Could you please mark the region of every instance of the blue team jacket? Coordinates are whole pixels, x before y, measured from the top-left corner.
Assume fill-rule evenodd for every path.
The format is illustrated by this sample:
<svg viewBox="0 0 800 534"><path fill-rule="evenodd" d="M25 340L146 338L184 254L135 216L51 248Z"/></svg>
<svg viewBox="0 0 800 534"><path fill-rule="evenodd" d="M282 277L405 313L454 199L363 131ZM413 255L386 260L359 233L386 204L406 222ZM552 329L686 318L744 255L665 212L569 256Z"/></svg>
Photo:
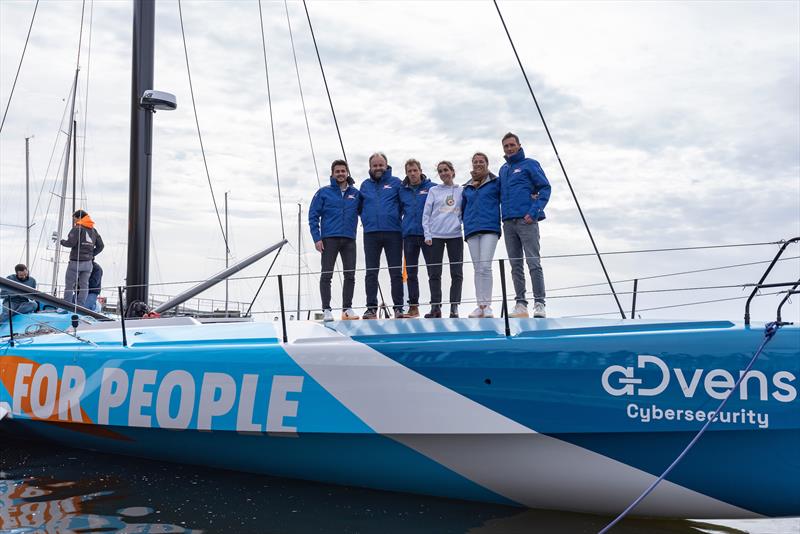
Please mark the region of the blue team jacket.
<svg viewBox="0 0 800 534"><path fill-rule="evenodd" d="M502 220L522 218L529 214L533 220L539 221L545 219L544 209L550 197L551 187L538 161L526 157L521 147L518 152L510 157L505 156L506 162L499 171L499 178L501 191L502 213Z"/></svg>
<svg viewBox="0 0 800 534"><path fill-rule="evenodd" d="M330 176L330 186L320 188L314 196L309 209L308 220L312 237L315 242L328 237L343 237L355 239L361 202L360 192L353 186L354 182L352 178L348 178L348 186L343 195L334 177Z"/></svg>
<svg viewBox="0 0 800 534"><path fill-rule="evenodd" d="M400 197L402 216L402 234L403 238L411 236L424 236L424 232L422 224L422 216L429 189L433 187L433 183L423 173L421 182L415 187L411 187L408 178L402 181L403 186L400 191Z"/></svg>
<svg viewBox="0 0 800 534"><path fill-rule="evenodd" d="M365 233L384 231L401 232L401 212L399 194L402 187L401 180L391 175L392 169L389 165L379 181L368 178L361 183L360 190L362 200L361 219L363 228Z"/></svg>
<svg viewBox="0 0 800 534"><path fill-rule="evenodd" d="M501 235L500 214L500 180L490 172L489 179L476 189L471 181L464 185L462 196L462 216L465 239L478 232L491 232Z"/></svg>

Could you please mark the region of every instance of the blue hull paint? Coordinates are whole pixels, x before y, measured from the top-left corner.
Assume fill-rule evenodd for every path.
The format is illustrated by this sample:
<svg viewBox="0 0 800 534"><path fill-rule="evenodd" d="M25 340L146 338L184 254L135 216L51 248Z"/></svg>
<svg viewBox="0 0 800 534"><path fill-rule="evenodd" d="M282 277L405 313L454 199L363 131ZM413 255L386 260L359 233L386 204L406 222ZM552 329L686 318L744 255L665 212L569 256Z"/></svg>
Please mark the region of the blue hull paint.
<svg viewBox="0 0 800 534"><path fill-rule="evenodd" d="M121 347L119 325L104 325L80 333L94 346L63 335L42 336L0 347L0 416L4 407L13 414L14 424L67 444L121 453L327 482L509 504L614 513L667 466L698 429L761 341L761 328L744 328L728 322L688 322L513 320L511 338L504 336L502 320L436 320L341 323L330 329L314 323L290 324L290 344L281 344L271 324L163 326L145 321L128 325L129 347ZM689 502L709 498L686 514L694 516L800 515L800 461L800 411L796 394L800 369L800 328L785 326L768 346L739 394L730 399L723 416L668 479L671 483L643 514L681 517ZM583 497L553 501L542 488L571 495L571 482L590 489L600 480L612 480ZM515 468L534 474L515 479ZM66 426L38 420L77 422ZM586 473L571 471L578 464Z"/></svg>

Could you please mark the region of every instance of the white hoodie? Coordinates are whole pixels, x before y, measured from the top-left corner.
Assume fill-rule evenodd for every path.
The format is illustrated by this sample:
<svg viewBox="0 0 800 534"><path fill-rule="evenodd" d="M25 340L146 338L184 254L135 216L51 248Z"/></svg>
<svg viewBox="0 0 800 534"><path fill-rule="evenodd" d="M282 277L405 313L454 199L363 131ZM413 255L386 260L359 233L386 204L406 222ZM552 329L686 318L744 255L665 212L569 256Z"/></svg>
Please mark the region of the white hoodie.
<svg viewBox="0 0 800 534"><path fill-rule="evenodd" d="M430 240L434 238L445 239L462 237L461 211L462 199L462 186L454 183L451 187L443 184L436 185L429 190L423 211L422 222L425 240Z"/></svg>

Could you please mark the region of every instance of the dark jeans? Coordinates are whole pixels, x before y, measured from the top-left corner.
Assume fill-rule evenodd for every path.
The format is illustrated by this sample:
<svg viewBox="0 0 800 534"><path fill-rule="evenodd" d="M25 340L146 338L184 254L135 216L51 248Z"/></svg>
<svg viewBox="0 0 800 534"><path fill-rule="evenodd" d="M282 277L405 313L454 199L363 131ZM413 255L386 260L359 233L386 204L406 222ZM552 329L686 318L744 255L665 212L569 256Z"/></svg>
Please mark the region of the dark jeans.
<svg viewBox="0 0 800 534"><path fill-rule="evenodd" d="M444 249L447 249L450 273L451 277L450 298L451 309L457 308L461 298L463 278L463 251L464 247L462 237L444 239L434 238L430 247L424 246L430 249L430 256L426 256L426 260L429 264L428 269L432 306L440 306L442 298L441 279L443 268Z"/></svg>
<svg viewBox="0 0 800 534"><path fill-rule="evenodd" d="M411 305L419 305L418 263L420 250L427 264L431 263L430 254L431 247L425 244L423 236L409 236L403 239L403 247L406 263L407 284L409 297L408 303ZM431 276L431 268L427 266L429 279Z"/></svg>
<svg viewBox="0 0 800 534"><path fill-rule="evenodd" d="M370 232L364 234L364 249L366 269L365 283L368 309L375 311L378 306L378 280L381 252L385 252L391 281L391 292L394 308L400 308L403 304L402 259L403 240L400 232L382 232Z"/></svg>
<svg viewBox="0 0 800 534"><path fill-rule="evenodd" d="M331 295L331 282L337 256L341 255L343 265L344 281L343 286L342 305L343 309L351 308L355 284L355 274L357 247L355 239L343 237L329 237L322 240L324 247L321 260L322 268L320 279L320 292L323 310L330 309Z"/></svg>

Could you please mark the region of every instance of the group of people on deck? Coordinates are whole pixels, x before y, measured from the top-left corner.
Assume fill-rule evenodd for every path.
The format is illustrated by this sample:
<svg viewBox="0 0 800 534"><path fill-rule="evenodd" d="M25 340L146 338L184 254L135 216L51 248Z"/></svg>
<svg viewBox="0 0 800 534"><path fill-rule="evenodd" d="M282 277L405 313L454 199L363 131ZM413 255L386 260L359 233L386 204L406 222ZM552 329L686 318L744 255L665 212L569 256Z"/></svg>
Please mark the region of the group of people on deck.
<svg viewBox="0 0 800 534"><path fill-rule="evenodd" d="M85 210L76 210L72 216L72 226L66 238L60 241L61 245L70 249L69 261L65 275L64 300L95 311L102 284L103 269L94 259L104 248L104 243L91 218ZM10 313L21 314L32 313L38 309L38 303L27 295L17 293L3 289L0 296L3 300L0 312L0 323L8 319ZM24 264L17 264L13 274L6 276L10 280L28 286L33 290L37 290L37 281L30 275L28 267Z"/></svg>
<svg viewBox="0 0 800 534"><path fill-rule="evenodd" d="M391 282L391 295L395 318L420 318L418 268L420 251L425 259L430 286L431 308L424 318L441 318L443 306L441 280L445 250L448 258L451 281L449 300L449 318L459 317L463 277L463 240L467 243L473 265L477 306L468 316L472 318L492 318L492 263L496 246L502 234L511 263L516 305L509 315L513 317L529 317L524 266L526 261L532 281L534 300L534 317L545 317L545 284L541 265L538 222L545 218L544 209L549 199L551 188L539 162L526 157L516 134L508 132L502 139L505 161L498 176L489 171L489 159L482 151L473 154L471 177L463 186L455 183L455 168L450 161L439 161L436 168L441 183L436 185L423 173L421 164L416 158L405 161L403 181L393 175L385 154L378 152L369 157L369 176L357 189L345 160L335 160L331 166L330 185L320 188L313 198L309 211L309 224L315 247L321 254L320 290L324 321L334 320L331 305L331 282L336 261L340 256L343 268L342 320L360 319L353 309L357 245L356 235L359 216L362 224L365 264L366 308L363 319L376 319L378 315L378 278L381 254L386 256ZM407 277L408 309L404 307L403 258Z"/></svg>

